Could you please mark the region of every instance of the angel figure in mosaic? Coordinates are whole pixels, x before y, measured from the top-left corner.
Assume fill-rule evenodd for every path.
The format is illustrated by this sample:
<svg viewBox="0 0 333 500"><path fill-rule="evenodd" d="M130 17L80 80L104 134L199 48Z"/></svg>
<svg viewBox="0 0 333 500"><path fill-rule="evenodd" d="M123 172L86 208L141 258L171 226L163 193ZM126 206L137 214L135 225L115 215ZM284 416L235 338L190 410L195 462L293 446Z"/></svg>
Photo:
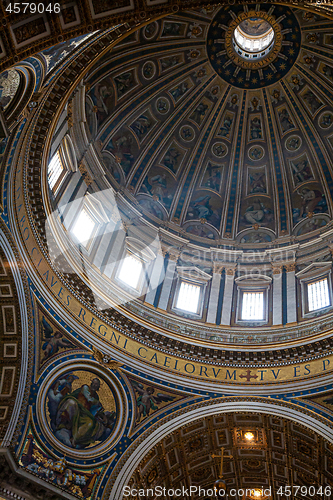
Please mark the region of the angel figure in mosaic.
<svg viewBox="0 0 333 500"><path fill-rule="evenodd" d="M137 423L140 422L142 416L144 418L149 416L151 410L159 410L157 405L163 402L170 402L176 399L172 396L165 394L158 393L154 395L155 390L151 385L145 388L142 384L135 381L132 381L135 390L139 396L137 399L138 414L137 415Z"/></svg>
<svg viewBox="0 0 333 500"><path fill-rule="evenodd" d="M53 335L53 329L50 324L46 320L44 315L41 322L41 331L43 338L45 341L42 346L44 353L44 359L48 358L55 354L57 354L60 348L66 348L68 349L71 348L73 349L77 347L64 337L63 339L63 334L57 330Z"/></svg>

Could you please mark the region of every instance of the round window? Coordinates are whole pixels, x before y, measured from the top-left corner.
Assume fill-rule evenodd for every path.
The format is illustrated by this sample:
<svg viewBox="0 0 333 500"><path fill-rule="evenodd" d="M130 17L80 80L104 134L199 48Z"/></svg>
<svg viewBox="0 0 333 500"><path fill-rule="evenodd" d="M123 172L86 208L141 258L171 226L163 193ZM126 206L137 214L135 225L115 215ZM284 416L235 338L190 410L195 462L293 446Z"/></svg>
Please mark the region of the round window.
<svg viewBox="0 0 333 500"><path fill-rule="evenodd" d="M274 30L270 23L261 18L253 17L254 18L249 18L243 21L235 28L233 36L233 43L235 51L242 57L245 59L259 59L265 57L274 45L274 41L275 35Z"/></svg>

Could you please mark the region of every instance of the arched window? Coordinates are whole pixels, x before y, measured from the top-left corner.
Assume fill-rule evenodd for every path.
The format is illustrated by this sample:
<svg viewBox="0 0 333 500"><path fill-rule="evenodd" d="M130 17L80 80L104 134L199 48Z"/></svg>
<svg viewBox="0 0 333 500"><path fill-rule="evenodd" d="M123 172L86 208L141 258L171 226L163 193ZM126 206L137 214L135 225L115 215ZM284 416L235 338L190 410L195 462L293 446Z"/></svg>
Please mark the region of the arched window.
<svg viewBox="0 0 333 500"><path fill-rule="evenodd" d="M48 165L48 182L51 189L54 193L57 191L65 175L65 170L61 156L59 150L53 155L51 160Z"/></svg>

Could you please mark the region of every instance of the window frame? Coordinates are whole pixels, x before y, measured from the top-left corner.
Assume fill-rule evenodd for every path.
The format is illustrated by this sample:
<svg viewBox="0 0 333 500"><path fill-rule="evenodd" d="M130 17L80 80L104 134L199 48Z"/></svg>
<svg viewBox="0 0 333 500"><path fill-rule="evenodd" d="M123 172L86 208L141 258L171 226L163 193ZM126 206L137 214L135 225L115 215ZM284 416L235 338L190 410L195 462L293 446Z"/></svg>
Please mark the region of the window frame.
<svg viewBox="0 0 333 500"><path fill-rule="evenodd" d="M78 206L76 210L75 215L68 228L68 232L72 235L71 236L72 241L82 249L84 249L89 255L91 252L93 247L96 242L96 236L107 219L103 212L103 208L94 200L92 195L86 193L82 198L82 200ZM85 209L89 216L95 223L95 225L88 242L86 246L76 238L72 232L78 218L80 214Z"/></svg>
<svg viewBox="0 0 333 500"><path fill-rule="evenodd" d="M78 244L82 246L87 250L92 246L94 237L96 234L99 223L98 222L91 211L90 211L86 203L84 203L80 210L79 214L75 218L71 227L71 234L78 242ZM78 239L74 234L73 231L79 218L83 212L86 212L89 218L94 222L94 226L88 240L87 239L87 244L83 244L83 242Z"/></svg>
<svg viewBox="0 0 333 500"><path fill-rule="evenodd" d="M311 280L306 283L306 308L309 313L313 313L329 307L332 305L331 293L330 292L329 279L328 275L323 277L318 278L320 279L315 279ZM322 281L326 281L327 283L328 294L329 300L329 304L322 307L317 308L310 311L309 304L309 286L315 283L318 283Z"/></svg>
<svg viewBox="0 0 333 500"><path fill-rule="evenodd" d="M235 323L241 326L262 326L269 323L269 308L271 289L271 283L272 281L270 277L262 275L253 275L251 276L243 276L235 279L235 281L237 288ZM245 292L263 292L263 319L242 319L243 296Z"/></svg>
<svg viewBox="0 0 333 500"><path fill-rule="evenodd" d="M205 290L205 284L179 276L177 281L176 288L173 301L172 309L176 312L184 314L193 316L201 319L202 315L204 302ZM177 304L182 283L185 283L194 286L199 287L200 290L196 312L190 311L177 307Z"/></svg>
<svg viewBox="0 0 333 500"><path fill-rule="evenodd" d="M48 163L47 168L47 180L49 188L54 195L55 197L58 193L60 188L63 183L63 182L69 173L68 169L61 151L61 147L59 147L55 152L52 157ZM52 188L50 185L49 180L49 166L51 162L56 155L59 157L59 161L62 167L62 171L57 179L57 180Z"/></svg>
<svg viewBox="0 0 333 500"><path fill-rule="evenodd" d="M180 316L187 317L191 319L202 320L207 300L207 296L208 284L210 283L212 276L195 266L177 266L176 275L176 282L172 292L171 293L171 302L169 302L168 310ZM182 281L183 282L200 287L200 293L198 303L197 312L195 313L178 308L177 303L181 285Z"/></svg>
<svg viewBox="0 0 333 500"><path fill-rule="evenodd" d="M115 275L115 279L120 287L124 290L133 293L133 291L141 295L143 287L145 281L145 277L147 270L145 264L145 260L135 253L128 248L125 248L122 254L122 257L120 261L120 265L118 265ZM141 262L142 266L137 286L133 287L127 283L120 279L119 275L120 275L124 263L127 256L133 257Z"/></svg>
<svg viewBox="0 0 333 500"><path fill-rule="evenodd" d="M332 302L333 295L332 290L332 274L331 269L322 271L318 273L318 268L316 275L308 276L300 280L301 289L302 305L302 316L305 318L320 314L322 312L327 311L333 307ZM309 309L308 285L322 280L327 278L328 289L330 304L321 308L315 309L311 311Z"/></svg>
<svg viewBox="0 0 333 500"><path fill-rule="evenodd" d="M260 321L264 321L265 317L265 289L257 290L259 289L253 290L255 289L244 289L241 294L241 298L240 317L241 321L249 322L256 321L254 322ZM262 311L262 318L243 318L244 296L246 294L262 294L263 298Z"/></svg>

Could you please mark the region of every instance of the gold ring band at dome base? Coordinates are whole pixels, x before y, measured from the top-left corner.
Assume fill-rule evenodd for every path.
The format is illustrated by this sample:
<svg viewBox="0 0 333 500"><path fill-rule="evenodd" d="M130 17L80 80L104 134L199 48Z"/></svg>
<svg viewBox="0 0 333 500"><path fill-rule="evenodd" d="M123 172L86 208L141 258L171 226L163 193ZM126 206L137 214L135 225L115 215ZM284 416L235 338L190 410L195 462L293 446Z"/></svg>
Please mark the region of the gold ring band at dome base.
<svg viewBox="0 0 333 500"><path fill-rule="evenodd" d="M236 65L245 69L256 70L265 67L273 62L280 52L282 45L282 35L280 27L273 16L264 11L258 11L250 10L252 11L240 13L236 19L231 22L225 36L225 46L228 56ZM274 47L266 56L261 59L254 61L253 59L247 60L237 54L233 46L233 38L236 27L243 21L251 17L255 17L263 19L271 25L274 31Z"/></svg>

